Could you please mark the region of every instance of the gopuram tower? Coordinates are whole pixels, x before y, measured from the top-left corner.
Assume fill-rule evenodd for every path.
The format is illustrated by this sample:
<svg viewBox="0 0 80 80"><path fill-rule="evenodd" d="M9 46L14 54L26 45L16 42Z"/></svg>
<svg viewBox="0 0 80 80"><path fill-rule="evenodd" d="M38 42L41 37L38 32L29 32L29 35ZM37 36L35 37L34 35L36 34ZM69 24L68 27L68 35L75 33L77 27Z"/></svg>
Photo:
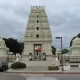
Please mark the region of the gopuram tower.
<svg viewBox="0 0 80 80"><path fill-rule="evenodd" d="M28 24L27 22L27 27L25 32L24 41L24 57L25 55L26 59L31 60L51 60L52 58L51 59L52 55L51 47L52 41L52 37L50 29L48 20L45 10L45 6L31 6L31 11L29 17Z"/></svg>

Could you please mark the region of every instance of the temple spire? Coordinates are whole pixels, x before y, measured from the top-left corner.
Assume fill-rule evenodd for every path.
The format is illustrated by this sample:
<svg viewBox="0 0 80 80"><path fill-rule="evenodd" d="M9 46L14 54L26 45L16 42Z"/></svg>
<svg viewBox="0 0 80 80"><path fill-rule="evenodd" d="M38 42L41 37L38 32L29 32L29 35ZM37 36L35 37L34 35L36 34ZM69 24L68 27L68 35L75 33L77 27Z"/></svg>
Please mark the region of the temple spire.
<svg viewBox="0 0 80 80"><path fill-rule="evenodd" d="M39 53L43 53L41 54L46 53L46 55L52 55L51 49L52 37L50 29L48 20L47 15L45 11L45 6L31 6L31 10L29 18L27 25L27 26L24 39L24 46L25 44L24 49L24 55L28 55L30 53L31 55L31 52L34 57L33 56L34 60L37 55L38 57L38 53L39 55L39 57L40 55L42 60L42 55L39 54ZM35 51L35 48L40 49L40 52Z"/></svg>

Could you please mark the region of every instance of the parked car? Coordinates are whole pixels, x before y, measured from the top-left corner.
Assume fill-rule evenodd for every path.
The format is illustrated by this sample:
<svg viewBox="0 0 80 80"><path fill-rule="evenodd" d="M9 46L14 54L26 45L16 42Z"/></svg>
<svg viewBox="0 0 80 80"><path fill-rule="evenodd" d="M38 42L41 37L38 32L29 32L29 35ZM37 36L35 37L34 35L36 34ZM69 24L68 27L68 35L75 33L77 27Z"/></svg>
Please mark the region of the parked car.
<svg viewBox="0 0 80 80"><path fill-rule="evenodd" d="M0 71L4 71L8 69L8 63L4 61L0 61Z"/></svg>

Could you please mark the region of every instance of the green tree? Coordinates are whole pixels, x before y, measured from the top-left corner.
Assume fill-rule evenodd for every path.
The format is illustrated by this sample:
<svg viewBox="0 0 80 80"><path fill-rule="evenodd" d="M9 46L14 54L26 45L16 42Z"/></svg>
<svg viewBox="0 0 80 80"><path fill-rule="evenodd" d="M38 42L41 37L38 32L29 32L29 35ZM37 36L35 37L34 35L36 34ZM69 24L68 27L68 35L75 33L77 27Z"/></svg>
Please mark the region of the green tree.
<svg viewBox="0 0 80 80"><path fill-rule="evenodd" d="M3 38L4 42L5 40L6 47L10 48L9 49L9 52L13 52L16 58L16 53L20 53L20 51L23 52L21 51L22 49L20 44L17 40L17 39L10 38L6 39L8 38Z"/></svg>
<svg viewBox="0 0 80 80"><path fill-rule="evenodd" d="M72 45L72 41L77 37L79 37L80 39L80 33L78 33L78 35L73 37L70 42L70 48Z"/></svg>
<svg viewBox="0 0 80 80"><path fill-rule="evenodd" d="M72 41L78 36L74 36L70 42L70 48L72 45Z"/></svg>
<svg viewBox="0 0 80 80"><path fill-rule="evenodd" d="M80 38L80 33L76 36Z"/></svg>
<svg viewBox="0 0 80 80"><path fill-rule="evenodd" d="M67 49L63 49L62 52L62 54L65 54L69 52L69 50Z"/></svg>
<svg viewBox="0 0 80 80"><path fill-rule="evenodd" d="M53 46L51 46L52 50L52 54L55 55L56 53L56 48Z"/></svg>
<svg viewBox="0 0 80 80"><path fill-rule="evenodd" d="M18 43L20 44L20 48L19 52L22 58L22 54L24 47L24 43L22 42Z"/></svg>

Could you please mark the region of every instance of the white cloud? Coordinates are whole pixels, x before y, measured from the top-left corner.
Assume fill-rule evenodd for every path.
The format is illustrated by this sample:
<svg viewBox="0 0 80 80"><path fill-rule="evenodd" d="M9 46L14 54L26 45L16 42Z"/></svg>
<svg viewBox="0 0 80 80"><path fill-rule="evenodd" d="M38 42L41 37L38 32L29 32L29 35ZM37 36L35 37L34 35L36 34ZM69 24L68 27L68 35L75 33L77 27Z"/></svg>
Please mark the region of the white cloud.
<svg viewBox="0 0 80 80"><path fill-rule="evenodd" d="M59 41L57 42L55 38L57 36L62 36L63 38L63 43L64 47L69 47L69 43L72 37L76 36L80 31L80 0L0 0L0 36L5 37L12 37L17 38L17 39L22 41L24 38L24 34L30 11L30 6L34 6L38 5L39 6L44 6L45 4L46 8L46 12L48 17L48 19L50 26L53 37L53 43L55 46L58 45L57 47L60 47L60 42Z"/></svg>

